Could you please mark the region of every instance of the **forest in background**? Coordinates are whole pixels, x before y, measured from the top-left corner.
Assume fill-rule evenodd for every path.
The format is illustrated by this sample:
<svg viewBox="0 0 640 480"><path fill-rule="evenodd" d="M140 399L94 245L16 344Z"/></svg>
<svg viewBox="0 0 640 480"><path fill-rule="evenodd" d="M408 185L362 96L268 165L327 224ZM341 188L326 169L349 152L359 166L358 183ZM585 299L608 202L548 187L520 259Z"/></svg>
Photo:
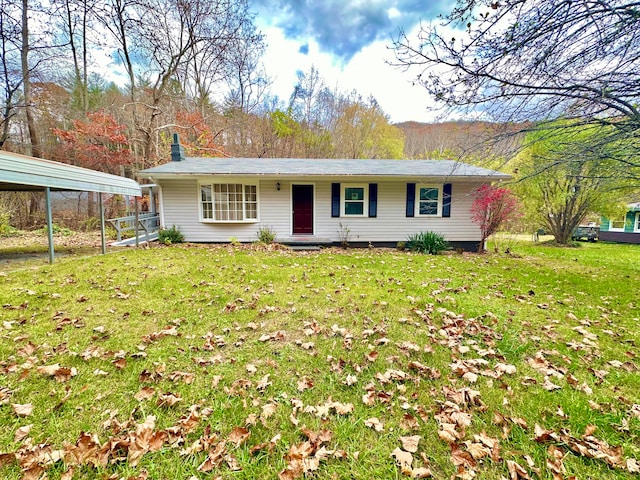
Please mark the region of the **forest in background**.
<svg viewBox="0 0 640 480"><path fill-rule="evenodd" d="M0 145L2 149L131 177L139 170L168 161L172 133L178 133L188 156L324 158L445 158L479 162L495 156L485 143L494 128L488 123L453 122L430 126L411 122L393 126L375 99L328 85L315 67L300 73L288 99L281 99L271 93L269 76L261 61L266 41L255 25L255 17L246 0L185 1L155 0L136 2L125 0L52 0L47 2L23 0L0 0L0 64ZM3 194L1 212L14 225L23 228L39 224L41 200L37 194ZM120 84L108 81L99 73L98 58L108 53L125 80ZM95 205L90 194L86 210L89 217L95 216ZM78 201L78 212L85 210Z"/></svg>

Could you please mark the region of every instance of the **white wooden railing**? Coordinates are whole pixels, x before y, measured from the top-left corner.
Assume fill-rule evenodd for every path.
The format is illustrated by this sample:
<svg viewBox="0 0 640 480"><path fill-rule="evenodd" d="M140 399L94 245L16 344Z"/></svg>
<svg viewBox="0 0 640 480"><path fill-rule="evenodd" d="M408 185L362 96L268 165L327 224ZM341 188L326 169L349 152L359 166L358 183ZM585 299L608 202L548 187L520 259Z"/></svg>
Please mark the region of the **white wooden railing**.
<svg viewBox="0 0 640 480"><path fill-rule="evenodd" d="M123 238L123 234L128 237L138 235L144 235L146 241L149 241L149 235L159 231L160 227L160 222L159 215L155 213L142 213L137 215L133 215L112 219L108 219L107 221L116 231L117 241L120 242Z"/></svg>

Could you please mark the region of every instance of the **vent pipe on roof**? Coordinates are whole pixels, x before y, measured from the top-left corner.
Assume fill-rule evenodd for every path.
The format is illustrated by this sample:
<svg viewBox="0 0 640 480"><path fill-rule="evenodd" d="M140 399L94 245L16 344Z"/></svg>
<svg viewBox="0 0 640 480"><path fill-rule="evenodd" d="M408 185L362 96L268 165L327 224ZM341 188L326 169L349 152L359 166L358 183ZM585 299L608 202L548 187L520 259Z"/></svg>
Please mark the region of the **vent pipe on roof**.
<svg viewBox="0 0 640 480"><path fill-rule="evenodd" d="M181 145L179 141L179 136L176 132L173 135L173 142L171 145L171 161L176 162L183 161L185 158L184 153L184 149Z"/></svg>

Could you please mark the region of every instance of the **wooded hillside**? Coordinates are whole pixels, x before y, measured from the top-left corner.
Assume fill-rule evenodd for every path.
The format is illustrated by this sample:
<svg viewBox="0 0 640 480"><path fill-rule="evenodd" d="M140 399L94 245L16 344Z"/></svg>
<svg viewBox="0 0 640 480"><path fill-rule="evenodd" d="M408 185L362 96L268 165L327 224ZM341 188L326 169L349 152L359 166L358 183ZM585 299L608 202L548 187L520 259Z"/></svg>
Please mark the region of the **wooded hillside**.
<svg viewBox="0 0 640 480"><path fill-rule="evenodd" d="M525 128L525 124L510 125L481 121L453 121L438 123L423 123L410 121L396 124L405 134L405 144L404 153L406 158L427 158L463 160L467 162L483 164L502 162L514 153L521 144L522 136L517 133Z"/></svg>

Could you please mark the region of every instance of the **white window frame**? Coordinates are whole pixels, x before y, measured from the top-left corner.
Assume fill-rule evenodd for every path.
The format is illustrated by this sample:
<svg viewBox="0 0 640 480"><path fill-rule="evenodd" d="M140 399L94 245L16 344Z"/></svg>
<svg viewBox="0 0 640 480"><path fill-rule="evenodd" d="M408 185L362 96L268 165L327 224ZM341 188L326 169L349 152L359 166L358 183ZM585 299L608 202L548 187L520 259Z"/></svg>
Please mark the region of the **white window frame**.
<svg viewBox="0 0 640 480"><path fill-rule="evenodd" d="M640 233L640 212L636 212L635 217L634 227L633 232L636 233Z"/></svg>
<svg viewBox="0 0 640 480"><path fill-rule="evenodd" d="M416 184L415 201L415 217L431 218L435 218L442 217L443 201L443 184ZM435 214L420 214L420 190L424 188L437 189L438 191L437 206L437 210Z"/></svg>
<svg viewBox="0 0 640 480"><path fill-rule="evenodd" d="M203 223L255 223L259 222L259 188L257 183L244 183L240 181L229 181L225 182L215 181L210 182L201 180L198 184L198 197L199 221ZM216 218L216 185L220 186L224 185L228 186L232 185L236 186L240 184L242 196L242 219L232 219ZM205 209L202 197L202 187L209 187L211 195L211 208L212 218L205 217L204 213ZM248 199L247 187L255 187L255 200ZM248 217L249 207L253 203L255 206L255 218Z"/></svg>
<svg viewBox="0 0 640 480"><path fill-rule="evenodd" d="M340 201L341 209L341 217L356 218L364 217L368 217L369 199L369 184L341 184L341 197ZM346 190L353 188L363 188L363 200L362 198L363 209L362 214L349 214L346 212L347 202L351 202L355 200L346 199ZM359 202L361 200L356 200Z"/></svg>
<svg viewBox="0 0 640 480"><path fill-rule="evenodd" d="M613 224L614 220L612 219L609 220L609 231L620 232L624 232L626 224L626 213L622 218L622 227L613 227ZM615 221L620 221L619 219Z"/></svg>

